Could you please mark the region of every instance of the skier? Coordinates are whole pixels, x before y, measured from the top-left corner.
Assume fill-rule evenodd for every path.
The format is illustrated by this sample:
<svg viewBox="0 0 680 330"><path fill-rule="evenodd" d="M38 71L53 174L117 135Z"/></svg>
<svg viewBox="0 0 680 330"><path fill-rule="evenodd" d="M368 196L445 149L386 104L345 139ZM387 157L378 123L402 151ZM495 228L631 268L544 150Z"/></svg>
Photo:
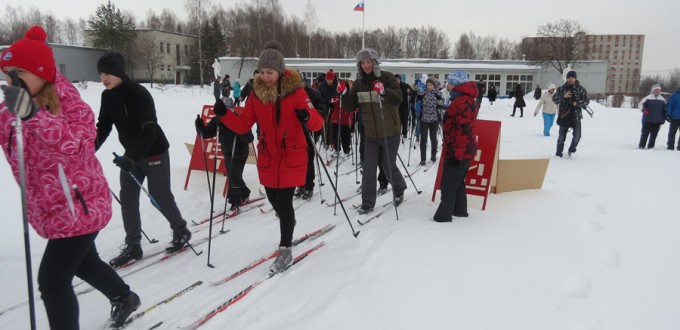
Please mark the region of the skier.
<svg viewBox="0 0 680 330"><path fill-rule="evenodd" d="M229 111L219 120L236 133L242 134L250 131L252 126L257 122L260 128L258 148L258 171L261 184L265 186L268 199L279 216L280 232L280 239L277 258L270 267L270 273L274 274L283 271L292 264L292 239L296 220L293 205L294 188L304 184L307 170L307 133L303 129L303 123L312 131L321 129L324 120L316 111L304 90L302 80L297 71L286 69L282 53L282 45L275 41L270 41L265 45L265 49L260 55L258 65L260 76L254 79L252 96L239 117ZM226 107L223 103L217 102L215 107Z"/></svg>
<svg viewBox="0 0 680 330"><path fill-rule="evenodd" d="M186 227L187 223L181 216L170 188L170 169L169 144L162 129L157 122L155 106L152 97L146 88L131 80L125 72L125 59L120 53L110 52L105 54L98 60L97 68L105 88L101 98L101 107L97 123L97 137L95 144L96 151L103 145L115 125L118 132L119 141L125 149L125 154L115 157L114 162L120 169L120 198L123 221L126 233L125 244L118 256L109 262L114 267L119 267L133 260L140 260L143 255L141 244L141 221L139 209L140 186L134 178L140 182L148 178L148 189L163 215L168 221L172 230L172 241L166 251L170 253L178 251L188 243L192 234Z"/></svg>
<svg viewBox="0 0 680 330"><path fill-rule="evenodd" d="M307 140L307 171L305 185L297 187L297 188L293 196L308 200L313 196L313 191L315 184L316 175L315 170L316 153L315 152L314 141ZM304 89L309 98L320 116L325 118L327 115L326 105L321 95L318 90L312 87L303 79Z"/></svg>
<svg viewBox="0 0 680 330"><path fill-rule="evenodd" d="M356 58L358 71L356 80L350 91L341 91L343 104L348 109L360 109L365 132L365 149L364 162L362 166L363 173L362 186L362 204L359 210L360 215L373 211L376 201L376 171L380 161L383 166L383 170L387 171L387 177L393 188L393 200L395 206L399 206L403 200L406 184L403 177L396 164L397 154L400 142L400 120L398 107L401 103L402 97L401 91L392 73L380 69L378 57L375 50L368 48L358 51Z"/></svg>
<svg viewBox="0 0 680 330"><path fill-rule="evenodd" d="M426 89L418 91L418 98L422 103L422 108L420 118L420 130L421 134L420 139L421 166L426 166L426 161L428 134L431 141L431 161L435 163L438 147L438 142L437 135L439 127L440 114L439 113L439 108L443 103L443 98L441 92L435 89L437 82L435 78L428 78L426 82Z"/></svg>
<svg viewBox="0 0 680 330"><path fill-rule="evenodd" d="M214 108L216 117L212 118L206 126L199 114L195 121L195 126L198 134L204 139L212 138L216 135L219 127L219 141L224 157L224 161L227 168L229 181L228 194L227 198L230 205L230 210L234 211L249 200L251 190L247 186L243 179L243 173L249 154L249 148L250 144L255 139L251 131L244 134L237 134L220 122L219 118L225 115L227 110L234 111L232 102L230 98L224 98L225 101L219 100L217 102L225 102L226 107Z"/></svg>
<svg viewBox="0 0 680 330"><path fill-rule="evenodd" d="M47 34L40 26L34 26L27 31L24 38L11 45L0 57L0 69L6 73L8 86L2 85L5 100L0 106L0 143L17 181L26 192L26 206L24 210L31 225L41 237L48 239L38 272L37 280L51 329L79 329L79 306L72 284L73 277L78 276L105 295L112 303L111 320L114 326L122 326L129 315L140 306L140 299L111 267L99 258L95 242L97 235L109 222L112 214L109 188L100 164L95 155L94 144L96 133L94 126L94 113L81 98L76 88L61 74L56 71L52 49L46 44ZM19 159L25 157L26 176L23 181L19 176ZM13 125L18 115L22 119L21 136ZM11 135L19 136L24 142L22 156L17 149L17 139Z"/></svg>

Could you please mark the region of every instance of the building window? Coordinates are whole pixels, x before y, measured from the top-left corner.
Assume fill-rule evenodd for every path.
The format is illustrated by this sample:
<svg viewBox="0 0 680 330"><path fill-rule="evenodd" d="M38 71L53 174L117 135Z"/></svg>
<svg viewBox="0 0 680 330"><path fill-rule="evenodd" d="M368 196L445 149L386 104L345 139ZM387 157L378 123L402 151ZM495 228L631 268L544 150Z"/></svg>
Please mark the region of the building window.
<svg viewBox="0 0 680 330"><path fill-rule="evenodd" d="M514 92L516 84L519 84L522 88L525 93L530 91L534 88L533 81L533 75L506 75L506 89L505 91L506 95L510 95L511 92Z"/></svg>
<svg viewBox="0 0 680 330"><path fill-rule="evenodd" d="M184 48L185 51L185 55L188 56L188 47L186 44Z"/></svg>
<svg viewBox="0 0 680 330"><path fill-rule="evenodd" d="M171 52L170 48L170 44L168 42L166 45L167 53L170 54Z"/></svg>
<svg viewBox="0 0 680 330"><path fill-rule="evenodd" d="M163 53L164 51L164 44L162 41L160 44L160 53Z"/></svg>

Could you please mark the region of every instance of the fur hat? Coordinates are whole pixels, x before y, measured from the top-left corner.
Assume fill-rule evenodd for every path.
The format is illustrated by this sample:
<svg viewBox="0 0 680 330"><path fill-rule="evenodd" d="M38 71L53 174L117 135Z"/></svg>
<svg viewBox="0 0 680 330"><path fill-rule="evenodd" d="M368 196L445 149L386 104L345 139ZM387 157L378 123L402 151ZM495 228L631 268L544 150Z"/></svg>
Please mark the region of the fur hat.
<svg viewBox="0 0 680 330"><path fill-rule="evenodd" d="M43 79L49 83L54 82L56 73L55 62L52 50L46 43L47 35L43 28L36 25L26 31L24 39L18 40L2 53L0 60L0 69L9 66L18 67L27 71Z"/></svg>
<svg viewBox="0 0 680 330"><path fill-rule="evenodd" d="M547 88L548 90L555 89L556 87L553 83L549 82L551 83L548 83Z"/></svg>
<svg viewBox="0 0 680 330"><path fill-rule="evenodd" d="M462 70L458 69L456 69L449 74L447 78L447 82L455 86L459 85L468 81L468 76L466 72Z"/></svg>
<svg viewBox="0 0 680 330"><path fill-rule="evenodd" d="M125 59L121 53L113 51L106 53L100 57L97 63L97 69L99 73L106 73L121 78L126 77L126 64Z"/></svg>
<svg viewBox="0 0 680 330"><path fill-rule="evenodd" d="M577 78L577 74L576 71L572 70L571 70L567 72L566 77L567 78L574 77L572 78Z"/></svg>
<svg viewBox="0 0 680 330"><path fill-rule="evenodd" d="M282 54L282 46L279 42L275 41L270 41L265 44L265 48L260 55L257 69L261 70L265 68L271 69L276 71L282 75L285 73L285 65L284 58Z"/></svg>
<svg viewBox="0 0 680 330"><path fill-rule="evenodd" d="M426 85L428 84L432 84L436 88L438 83L436 79L432 77L428 77L426 81Z"/></svg>
<svg viewBox="0 0 680 330"><path fill-rule="evenodd" d="M377 52L371 48L366 48L359 51L356 56L358 72L357 77L359 78L363 77L364 73L361 67L361 61L368 59L371 59L373 62L373 72L376 77L380 77L380 63Z"/></svg>

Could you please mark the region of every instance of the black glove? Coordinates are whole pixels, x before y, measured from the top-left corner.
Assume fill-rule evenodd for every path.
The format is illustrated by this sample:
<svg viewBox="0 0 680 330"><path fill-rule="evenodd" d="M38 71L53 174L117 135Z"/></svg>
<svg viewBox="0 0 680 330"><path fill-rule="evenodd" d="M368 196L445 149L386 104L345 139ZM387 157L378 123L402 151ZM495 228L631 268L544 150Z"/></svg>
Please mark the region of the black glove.
<svg viewBox="0 0 680 330"><path fill-rule="evenodd" d="M310 118L310 116L308 110L304 109L295 109L296 115L299 121L304 124L305 123L307 123Z"/></svg>
<svg viewBox="0 0 680 330"><path fill-rule="evenodd" d="M197 117L195 120L195 125L196 131L199 136L203 137L203 136L202 132L205 126L204 127L204 123L199 114Z"/></svg>
<svg viewBox="0 0 680 330"><path fill-rule="evenodd" d="M29 119L39 111L39 107L31 98L30 94L26 89L19 87L2 85L4 86L0 86L4 94L4 98L6 101L9 111L18 116L23 120Z"/></svg>
<svg viewBox="0 0 680 330"><path fill-rule="evenodd" d="M126 156L119 156L114 153L114 158L113 163L124 171L126 172L130 172L134 169L135 163L132 159Z"/></svg>
<svg viewBox="0 0 680 330"><path fill-rule="evenodd" d="M213 110L216 115L221 116L225 115L227 112L227 106L221 100L217 100L214 105L214 106Z"/></svg>

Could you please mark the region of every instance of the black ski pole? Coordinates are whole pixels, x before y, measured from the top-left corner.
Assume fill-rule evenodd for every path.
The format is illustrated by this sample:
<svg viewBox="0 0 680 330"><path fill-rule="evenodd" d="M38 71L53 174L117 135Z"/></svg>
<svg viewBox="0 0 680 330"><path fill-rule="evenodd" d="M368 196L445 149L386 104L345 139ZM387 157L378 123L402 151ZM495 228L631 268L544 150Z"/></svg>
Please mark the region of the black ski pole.
<svg viewBox="0 0 680 330"><path fill-rule="evenodd" d="M381 97L379 96L378 98L381 116L381 120L383 131L383 136L385 147L384 147L387 159L386 157L388 168L388 172L390 184L392 184L394 190L394 183L391 165L391 161L389 155L389 151L386 133L384 113L384 109L383 109ZM395 208L396 219L399 220L398 207L393 201L394 210ZM369 97L372 104L372 94L374 93L369 92ZM393 199L394 201L394 196Z"/></svg>
<svg viewBox="0 0 680 330"><path fill-rule="evenodd" d="M336 160L335 181L335 186L338 187L338 177L340 158L341 137L342 127L342 112L343 112L341 99L339 100L340 104L339 105L338 121L337 125L338 129L337 137L335 145L336 149ZM334 206L334 216L337 215L337 201L339 201L339 195L336 199L336 202Z"/></svg>
<svg viewBox="0 0 680 330"><path fill-rule="evenodd" d="M219 116L215 116L212 120L218 120L216 127L215 146L215 156L213 170L213 177L211 190L210 194L211 198L210 213L208 243L207 266L210 268L215 268L210 262L211 250L211 246L212 230L214 210L215 192L215 185L217 168L218 152L217 144L219 143ZM206 163L206 174L208 170Z"/></svg>
<svg viewBox="0 0 680 330"><path fill-rule="evenodd" d="M352 233L355 238L359 235L360 231L355 231L350 220L345 208L340 198L337 190L325 165L321 160L322 165L331 185L336 197L338 198L339 202L347 220L350 227L352 231ZM303 127L305 134L307 134L309 138L313 139L311 132L308 128L306 123L301 123ZM321 157L315 145L314 146L315 155L319 161Z"/></svg>
<svg viewBox="0 0 680 330"><path fill-rule="evenodd" d="M35 306L33 285L31 255L28 224L27 203L27 193L25 171L25 166L23 138L22 123L22 119L17 112L15 121L16 135L16 143L18 155L19 179L20 185L23 222L25 256L27 279L27 284L29 304L29 313L31 329L36 330ZM8 73L12 81L12 85L16 87L20 87L20 81L16 70L13 70ZM24 100L25 94L21 94L21 99L17 104L24 102L33 102L30 100Z"/></svg>
<svg viewBox="0 0 680 330"><path fill-rule="evenodd" d="M142 228L140 229L144 237L148 240L150 244L154 244L158 242L159 241L154 238L153 240L149 238ZM111 188L110 187L110 191L112 195L119 204L120 205L122 205L121 201Z"/></svg>
<svg viewBox="0 0 680 330"><path fill-rule="evenodd" d="M358 145L359 143L360 135L358 131L358 120L356 120L354 124L354 128L355 146L354 150L355 162L355 180L356 184L360 183L358 179L359 163L360 158L359 153L359 149ZM355 116L359 115L358 114L358 109L357 111Z"/></svg>
<svg viewBox="0 0 680 330"><path fill-rule="evenodd" d="M147 196L154 207L162 214L162 211L159 205L147 190L142 184L134 175L132 172L127 172L140 188L143 192L144 191ZM194 252L197 257L199 255L203 252L197 252L191 244L187 241L183 242ZM114 152L113 153L113 154L115 158L121 157Z"/></svg>
<svg viewBox="0 0 680 330"><path fill-rule="evenodd" d="M225 199L224 208L224 212L222 224L220 232L222 234L227 233L224 230L224 225L227 219L226 212L227 205L229 194L230 196L231 189L232 183L231 185L232 175L233 164L234 158L236 141L238 138L238 136L234 134L233 138L231 152L231 157L229 163L229 167L227 170L227 195ZM240 212L240 202L239 204L235 212Z"/></svg>
<svg viewBox="0 0 680 330"><path fill-rule="evenodd" d="M406 172L406 173L413 185L415 190L416 190L417 194L421 194L423 192L419 190L418 190L412 178L410 173L409 173L407 168L400 156L398 153L397 156L399 160L404 168Z"/></svg>
<svg viewBox="0 0 680 330"><path fill-rule="evenodd" d="M197 130L197 134L198 134L200 138L199 139L201 146L204 161L204 165L206 170L206 178L207 178L209 197L212 205L214 197L210 187L211 187L211 183L208 170L208 163L207 156L202 133ZM198 118L200 118L200 115L197 115ZM212 218L212 213L210 215Z"/></svg>

